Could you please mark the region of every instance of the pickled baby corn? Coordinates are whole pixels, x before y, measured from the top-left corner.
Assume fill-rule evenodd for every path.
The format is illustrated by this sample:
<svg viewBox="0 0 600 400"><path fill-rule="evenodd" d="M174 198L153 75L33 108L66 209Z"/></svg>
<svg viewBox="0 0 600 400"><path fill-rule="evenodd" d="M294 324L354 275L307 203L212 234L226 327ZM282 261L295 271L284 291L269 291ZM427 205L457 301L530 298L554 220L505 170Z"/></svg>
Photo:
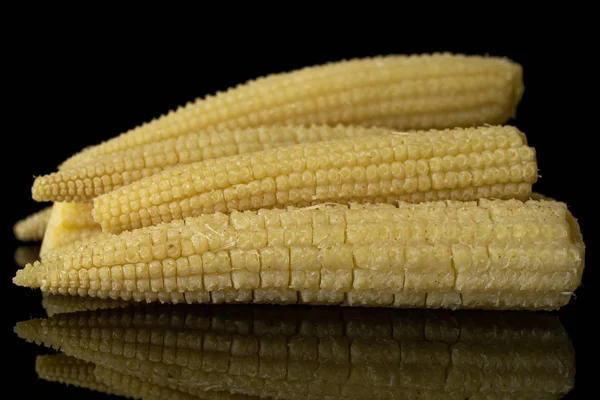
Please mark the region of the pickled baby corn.
<svg viewBox="0 0 600 400"><path fill-rule="evenodd" d="M98 365L104 374L109 369L163 387L197 390L221 390L246 395L284 399L328 398L333 399L404 399L408 398L455 399L500 398L504 399L559 398L574 386L574 355L569 339L556 316L543 314L480 313L476 312L440 313L355 309L323 308L318 310L298 307L178 307L149 307L60 315L44 320L35 320L19 323L15 329L19 337L59 349L67 354Z"/></svg>
<svg viewBox="0 0 600 400"><path fill-rule="evenodd" d="M414 202L448 199L469 200L486 197L505 198L526 198L531 192L531 186L537 179L538 173L534 148L527 147L525 137L516 127L497 127L461 128L423 133L399 133L304 144L194 163L172 168L95 198L92 215L105 232L115 233L207 213L289 206L303 206L328 202L346 203L353 202L393 203L399 200Z"/></svg>
<svg viewBox="0 0 600 400"><path fill-rule="evenodd" d="M44 235L50 216L52 207L47 207L21 220L16 223L13 228L14 234L17 239L21 241L41 241Z"/></svg>
<svg viewBox="0 0 600 400"><path fill-rule="evenodd" d="M577 223L563 203L553 201L481 200L472 202L445 201L411 204L324 205L297 209L263 209L256 211L208 214L107 236L64 252L57 252L53 258L27 266L12 280L18 285L40 288L45 292L127 300L173 302L206 302L313 303L407 307L416 306L439 307L552 309L567 304L571 293L579 286L584 265L584 247Z"/></svg>
<svg viewBox="0 0 600 400"><path fill-rule="evenodd" d="M96 159L73 168L36 178L32 188L32 197L38 201L68 201L81 202L90 200L95 197L159 172L169 167L222 157L248 153L301 143L307 143L346 138L360 137L390 133L390 128L368 128L357 126L341 126L331 127L323 125L315 125L308 127L287 125L285 126L270 126L227 131L211 130L194 133L141 146Z"/></svg>
<svg viewBox="0 0 600 400"><path fill-rule="evenodd" d="M57 249L66 249L69 245L94 236L101 233L101 228L93 219L91 212L92 208L92 204L54 203L40 251L40 257L44 258L50 252Z"/></svg>
<svg viewBox="0 0 600 400"><path fill-rule="evenodd" d="M227 130L285 123L306 125L315 124L351 124L367 126L384 126L397 129L419 129L461 127L503 123L513 116L523 91L522 70L520 65L503 58L441 54L411 56L387 56L338 62L260 78L218 94L198 100L96 146L85 149L65 162L61 168L70 168L103 155L110 154L166 139L212 128Z"/></svg>

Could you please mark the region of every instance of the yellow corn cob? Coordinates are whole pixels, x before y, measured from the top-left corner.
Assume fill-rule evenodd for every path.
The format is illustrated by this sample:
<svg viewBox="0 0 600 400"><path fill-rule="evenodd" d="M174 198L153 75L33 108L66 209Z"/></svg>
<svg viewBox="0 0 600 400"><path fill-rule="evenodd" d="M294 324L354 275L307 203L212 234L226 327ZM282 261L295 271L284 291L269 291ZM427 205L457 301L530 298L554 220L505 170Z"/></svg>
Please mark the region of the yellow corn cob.
<svg viewBox="0 0 600 400"><path fill-rule="evenodd" d="M21 246L16 249L14 257L15 262L19 267L23 267L28 264L34 263L35 261L39 259L40 246Z"/></svg>
<svg viewBox="0 0 600 400"><path fill-rule="evenodd" d="M514 115L523 90L521 66L507 59L488 57L437 54L420 56L388 56L339 62L261 78L216 95L198 100L97 146L85 149L62 165L65 169L102 155L114 153L161 140L209 128L236 129L282 123L303 124L353 124L371 126L385 126L398 129L420 129L477 126L485 123L501 124Z"/></svg>
<svg viewBox="0 0 600 400"><path fill-rule="evenodd" d="M91 214L92 204L55 203L52 208L52 212L48 223L48 227L44 236L40 252L42 259L49 253L57 249L67 249L70 244L89 238L101 233L101 228L93 219Z"/></svg>
<svg viewBox="0 0 600 400"><path fill-rule="evenodd" d="M25 241L38 241L42 240L48 221L49 221L52 207L47 207L17 222L13 228L14 234L18 240Z"/></svg>
<svg viewBox="0 0 600 400"><path fill-rule="evenodd" d="M59 348L66 353L101 366L164 387L222 390L249 395L287 399L325 398L339 399L409 398L455 399L496 398L510 399L558 398L574 387L574 355L568 337L556 316L541 314L432 313L379 310L323 308L319 310L290 307L235 307L191 308L178 306L129 309L59 315L47 320L33 320L17 324L16 333L24 339Z"/></svg>
<svg viewBox="0 0 600 400"><path fill-rule="evenodd" d="M42 304L43 308L46 310L46 314L50 317L56 314L80 312L81 311L88 311L100 309L120 308L129 306L132 303L119 300L91 298L93 297L84 298L73 296L56 295L47 293L43 293Z"/></svg>
<svg viewBox="0 0 600 400"><path fill-rule="evenodd" d="M36 178L32 188L32 196L37 201L87 201L95 197L159 172L168 167L222 157L248 153L301 143L307 143L345 138L360 137L389 133L389 128L365 128L357 126L343 126L331 127L322 125L307 127L293 126L271 126L229 131L208 130L186 135L153 143L99 158L80 165L76 168L63 170L49 175Z"/></svg>
<svg viewBox="0 0 600 400"><path fill-rule="evenodd" d="M481 200L474 202L446 202L350 205L326 205L301 209L277 209L205 215L125 232L85 243L70 251L56 252L55 257L19 270L13 281L20 286L37 287L46 292L115 299L172 302L204 302L313 303L407 307L412 306L486 308L557 308L569 301L569 293L579 286L584 265L584 246L577 223L563 203L553 201Z"/></svg>
<svg viewBox="0 0 600 400"><path fill-rule="evenodd" d="M524 135L515 127L483 127L416 133L402 133L305 144L212 160L172 168L95 198L92 214L105 232L119 232L205 213L222 212L294 205L302 206L327 202L392 202L402 200L413 202L443 199L471 200L483 197L507 198L528 196L537 177L537 168L534 149L526 146Z"/></svg>
<svg viewBox="0 0 600 400"><path fill-rule="evenodd" d="M109 394L122 395L124 394L119 390L96 380L94 374L95 365L91 363L72 357L62 354L54 355L41 355L36 357L35 368L36 372L40 378L48 381L61 383Z"/></svg>

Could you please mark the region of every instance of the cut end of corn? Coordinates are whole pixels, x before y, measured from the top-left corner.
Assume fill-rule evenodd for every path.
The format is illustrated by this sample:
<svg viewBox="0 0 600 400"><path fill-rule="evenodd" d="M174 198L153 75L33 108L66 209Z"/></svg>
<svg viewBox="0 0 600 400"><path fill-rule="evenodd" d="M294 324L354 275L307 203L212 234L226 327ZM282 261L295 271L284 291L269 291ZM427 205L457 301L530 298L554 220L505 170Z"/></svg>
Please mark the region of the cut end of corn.
<svg viewBox="0 0 600 400"><path fill-rule="evenodd" d="M229 130L285 123L304 125L317 124L350 124L368 126L381 126L404 130L477 126L485 124L502 124L512 117L523 92L522 69L520 65L504 58L442 54L408 56L395 55L337 62L257 79L224 92L198 100L96 146L85 149L62 164L60 169L68 169L102 156L198 131L213 129Z"/></svg>
<svg viewBox="0 0 600 400"><path fill-rule="evenodd" d="M32 264L27 264L24 268L17 271L16 275L13 279L13 283L19 286L29 287L34 288L39 288L41 284L41 280L36 279L37 273L34 269L34 265L40 265L37 261Z"/></svg>
<svg viewBox="0 0 600 400"><path fill-rule="evenodd" d="M45 230L51 214L52 207L47 207L37 212L16 223L13 228L14 234L17 239L21 241L41 241L44 235Z"/></svg>

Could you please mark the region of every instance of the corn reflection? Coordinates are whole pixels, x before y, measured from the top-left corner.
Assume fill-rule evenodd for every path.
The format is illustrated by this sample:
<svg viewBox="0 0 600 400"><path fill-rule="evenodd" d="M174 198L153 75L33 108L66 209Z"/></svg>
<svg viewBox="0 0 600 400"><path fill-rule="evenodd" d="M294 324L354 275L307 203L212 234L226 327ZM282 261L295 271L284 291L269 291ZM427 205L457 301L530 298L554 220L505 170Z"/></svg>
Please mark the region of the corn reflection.
<svg viewBox="0 0 600 400"><path fill-rule="evenodd" d="M75 312L99 310L101 309L122 308L131 306L135 303L121 300L104 299L89 297L85 297L58 295L47 293L43 293L42 302L42 306L45 310L47 315L51 317L56 314L75 313Z"/></svg>
<svg viewBox="0 0 600 400"><path fill-rule="evenodd" d="M14 260L18 267L23 267L26 265L34 262L39 259L40 246L33 245L31 246L21 246L16 249L14 256Z"/></svg>
<svg viewBox="0 0 600 400"><path fill-rule="evenodd" d="M159 388L166 388L179 396L189 395L202 398L231 398L225 393L285 399L336 398L351 399L501 399L558 398L572 388L574 376L574 356L568 337L555 315L540 313L446 312L394 310L259 306L160 306L156 305L56 315L50 318L19 323L15 330L22 338L56 348L70 356L96 365L95 380L126 395L141 398L152 398Z"/></svg>

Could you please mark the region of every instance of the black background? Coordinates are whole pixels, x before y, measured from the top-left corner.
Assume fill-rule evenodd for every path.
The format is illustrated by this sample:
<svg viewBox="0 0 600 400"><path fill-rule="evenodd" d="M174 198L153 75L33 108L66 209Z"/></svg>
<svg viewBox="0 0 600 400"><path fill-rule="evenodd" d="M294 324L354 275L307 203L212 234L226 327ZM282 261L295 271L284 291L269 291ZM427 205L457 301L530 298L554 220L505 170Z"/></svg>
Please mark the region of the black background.
<svg viewBox="0 0 600 400"><path fill-rule="evenodd" d="M403 30L396 24L373 21L369 26L349 22L328 33L322 31L329 21L308 19L299 25L282 23L240 26L228 20L207 28L203 25L212 17L207 12L184 31L166 29L162 19L152 20L143 28L122 36L108 19L89 27L85 19L74 25L46 19L42 16L16 28L24 37L8 43L3 95L9 104L3 111L3 168L2 259L4 263L2 277L4 360L10 367L7 383L20 388L22 396L51 395L67 399L85 395L92 399L86 392L36 380L33 364L38 347L21 341L11 332L15 322L43 315L39 293L12 285L10 281L17 267L12 261L17 243L11 234L14 221L44 206L31 200L30 187L34 176L52 172L60 162L83 147L109 138L189 101L259 76L340 59L396 53L421 53L442 51L506 56L522 64L524 69L525 93L513 123L527 134L530 145L536 148L541 177L535 187L536 191L566 202L580 222L587 247L586 267L583 284L570 304L560 311L561 319L569 332L577 353L577 387L568 398L593 398L587 391L594 376L591 351L598 348L587 336L593 332L596 304L592 278L595 256L598 156L595 143L597 132L597 77L590 52L594 49L585 43L591 32L578 31L578 20L570 19L570 26L558 23L532 27L532 20L505 19L500 24L482 21L478 24L463 26L465 34L455 34L454 25L443 27L421 20L421 25Z"/></svg>

